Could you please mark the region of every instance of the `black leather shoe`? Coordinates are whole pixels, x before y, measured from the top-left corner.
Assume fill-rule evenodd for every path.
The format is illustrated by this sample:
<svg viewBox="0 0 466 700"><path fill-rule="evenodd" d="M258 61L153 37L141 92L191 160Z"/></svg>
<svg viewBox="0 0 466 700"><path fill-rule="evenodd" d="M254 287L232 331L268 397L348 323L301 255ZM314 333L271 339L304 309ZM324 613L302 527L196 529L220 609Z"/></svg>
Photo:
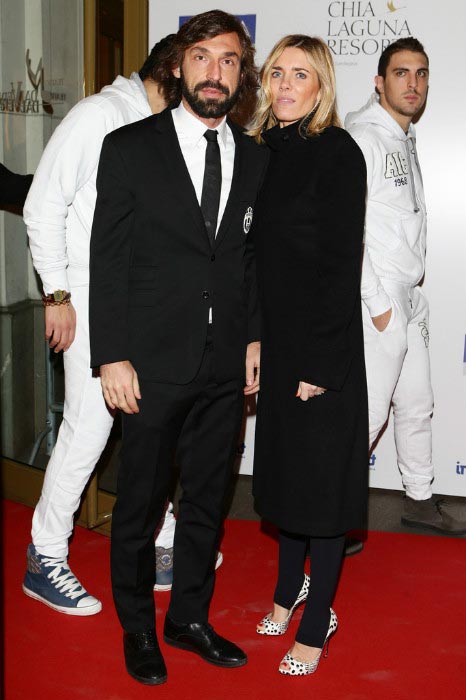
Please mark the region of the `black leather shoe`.
<svg viewBox="0 0 466 700"><path fill-rule="evenodd" d="M247 663L247 656L238 646L217 634L209 623L176 623L166 615L164 630L164 641L169 645L196 653L208 662L218 666L232 668L242 666Z"/></svg>
<svg viewBox="0 0 466 700"><path fill-rule="evenodd" d="M124 653L127 672L134 678L140 682L149 685L155 685L164 683L167 678L167 670L158 643L154 629L149 631L140 633L132 633L124 632Z"/></svg>

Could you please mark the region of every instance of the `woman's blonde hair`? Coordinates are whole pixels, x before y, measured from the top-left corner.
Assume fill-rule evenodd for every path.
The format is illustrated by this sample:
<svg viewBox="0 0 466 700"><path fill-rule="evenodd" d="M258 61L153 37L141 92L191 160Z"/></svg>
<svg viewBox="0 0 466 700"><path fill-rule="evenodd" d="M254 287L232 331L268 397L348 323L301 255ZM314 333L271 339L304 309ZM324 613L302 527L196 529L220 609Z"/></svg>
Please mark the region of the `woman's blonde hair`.
<svg viewBox="0 0 466 700"><path fill-rule="evenodd" d="M321 38L298 34L285 36L273 48L260 71L261 87L259 92L257 109L248 133L255 138L258 142L262 141L261 135L263 131L275 126L278 122L272 110L272 96L270 86L272 68L286 48L299 48L304 52L310 65L316 71L320 84L321 95L320 100L315 108L301 119L300 131L304 138L320 134L327 126L341 126L337 111L336 100L336 84L333 60L329 49Z"/></svg>

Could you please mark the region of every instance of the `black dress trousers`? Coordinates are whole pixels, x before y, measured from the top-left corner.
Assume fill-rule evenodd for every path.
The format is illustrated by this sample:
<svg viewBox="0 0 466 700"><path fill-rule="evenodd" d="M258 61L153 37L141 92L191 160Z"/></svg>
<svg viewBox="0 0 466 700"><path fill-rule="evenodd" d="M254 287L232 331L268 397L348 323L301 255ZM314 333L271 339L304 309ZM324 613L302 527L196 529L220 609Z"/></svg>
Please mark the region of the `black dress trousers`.
<svg viewBox="0 0 466 700"><path fill-rule="evenodd" d="M138 414L123 415L123 441L116 502L113 512L111 553L112 587L117 612L123 628L129 632L139 632L155 627L155 611L153 591L155 567L154 531L163 514L174 457L179 465L182 492L176 526L173 581L169 614L175 620L181 622L206 622L215 578L214 565L223 517L224 501L230 478L243 411L243 381L238 379L216 384L213 371L215 356L214 346L208 341L198 374L192 382L182 385L142 381Z"/></svg>

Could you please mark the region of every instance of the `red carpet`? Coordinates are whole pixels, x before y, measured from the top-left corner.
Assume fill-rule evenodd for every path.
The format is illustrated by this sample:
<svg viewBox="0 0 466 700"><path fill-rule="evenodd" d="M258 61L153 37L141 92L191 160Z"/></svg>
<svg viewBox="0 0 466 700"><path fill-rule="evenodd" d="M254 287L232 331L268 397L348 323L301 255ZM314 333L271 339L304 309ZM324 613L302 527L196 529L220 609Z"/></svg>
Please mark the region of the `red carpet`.
<svg viewBox="0 0 466 700"><path fill-rule="evenodd" d="M77 527L71 550L71 566L89 590L103 601L103 612L90 618L75 618L60 614L25 596L21 590L32 510L6 501L4 508L5 700L136 700L144 698L195 700L271 699L360 700L464 700L466 696L466 642L465 638L466 540L371 532L363 553L346 560L335 605L341 626L330 644L329 658L323 659L315 676L289 679L277 673L278 662L291 644L301 611L296 614L285 637L264 639L255 634L255 624L270 607L276 567L276 542L254 522L228 520L222 548L225 561L218 573L210 620L218 631L241 645L249 654L249 663L243 668L231 670L217 669L191 654L161 644L168 669L168 682L160 687L141 686L126 674L122 655L121 632L112 603L109 572L109 539ZM157 625L161 631L169 594L159 593Z"/></svg>

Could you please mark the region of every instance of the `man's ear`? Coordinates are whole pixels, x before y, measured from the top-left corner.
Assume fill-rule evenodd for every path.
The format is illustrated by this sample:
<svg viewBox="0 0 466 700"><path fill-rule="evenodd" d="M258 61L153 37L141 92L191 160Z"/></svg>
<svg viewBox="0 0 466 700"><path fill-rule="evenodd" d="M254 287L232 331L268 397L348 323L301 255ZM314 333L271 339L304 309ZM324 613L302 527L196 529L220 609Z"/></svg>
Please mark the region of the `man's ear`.
<svg viewBox="0 0 466 700"><path fill-rule="evenodd" d="M381 76L377 75L374 79L376 90L378 94L383 94L384 90L384 78Z"/></svg>
<svg viewBox="0 0 466 700"><path fill-rule="evenodd" d="M176 66L178 67L173 68L172 72L173 72L174 77L179 79L181 76L180 66Z"/></svg>

